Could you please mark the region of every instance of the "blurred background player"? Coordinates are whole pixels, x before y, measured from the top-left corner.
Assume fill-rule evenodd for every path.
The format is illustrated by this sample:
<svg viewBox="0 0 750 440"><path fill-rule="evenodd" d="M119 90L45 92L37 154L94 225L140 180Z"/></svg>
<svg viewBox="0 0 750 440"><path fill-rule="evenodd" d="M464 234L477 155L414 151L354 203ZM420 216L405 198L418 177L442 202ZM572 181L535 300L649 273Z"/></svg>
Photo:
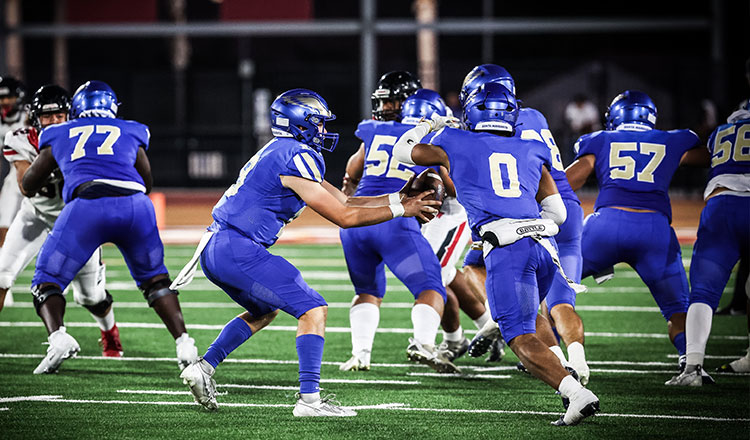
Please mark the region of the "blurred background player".
<svg viewBox="0 0 750 440"><path fill-rule="evenodd" d="M25 87L21 82L10 76L2 76L0 80L0 139L4 139L7 133L11 133L27 124L27 115L23 108L23 102L25 95ZM23 197L18 187L15 167L11 166L0 189L0 247L2 247L9 227L19 209ZM7 303L12 304L12 294L7 294L6 299Z"/></svg>
<svg viewBox="0 0 750 440"><path fill-rule="evenodd" d="M565 414L554 425L574 425L599 410L599 399L585 388L559 363L557 358L535 334L537 312L540 302L555 283L572 290L559 265L554 246L547 238L557 233L557 225L553 218L565 220L565 209L549 171L552 165L549 148L542 142L522 139L513 135L518 113L518 106L514 95L500 83L486 83L469 98L463 109L468 130L440 127L442 119L422 122L399 138L394 148L394 156L400 161L424 165L440 165L448 169L455 184L459 202L465 207L473 233L482 237L487 274L487 294L492 314L513 351L532 373L571 400ZM429 131L438 131L429 144L418 143ZM544 209L540 216L539 202Z"/></svg>
<svg viewBox="0 0 750 440"><path fill-rule="evenodd" d="M2 309L2 298L10 288L19 274L37 254L64 205L62 197L62 181L59 170L55 170L37 194L23 200L21 208L10 226L6 242L0 252L0 309ZM30 127L21 128L5 135L4 156L17 171L18 181L13 183L19 185L26 171L38 155L38 133L48 126L67 121L71 105L70 96L66 90L56 85L44 85L33 95L29 110ZM95 251L72 281L75 302L89 310L100 328L103 356L120 357L123 353L112 307L112 297L105 289L105 268L101 260L101 249Z"/></svg>
<svg viewBox="0 0 750 440"><path fill-rule="evenodd" d="M566 209L566 217L559 226L560 232L553 238L558 247L561 266L568 277L576 283L580 283L582 262L581 251L581 240L583 213L579 200L569 184L564 169L559 150L545 118L539 111L529 107L520 107L513 136L523 139L541 141L549 148L552 161L550 172L558 189L560 198ZM576 297L574 292L564 286L554 285L542 303L542 314L538 317L537 333L561 361L562 365L569 365L575 370L584 385L588 382L590 371L585 358L584 341L584 330L582 320L574 309ZM460 96L465 103L484 83L499 83L515 94L515 81L507 70L494 64L483 64L476 67L465 77ZM470 250L467 254L464 263L475 284L475 290L482 291L486 273L480 250ZM555 325L558 333L566 344L568 358L567 360L550 328L550 323ZM487 348L490 339L482 345L471 351L472 355L480 356ZM478 342L485 332L480 332L474 340ZM496 334L497 330L489 323L489 328ZM501 336L490 333L495 339Z"/></svg>
<svg viewBox="0 0 750 440"><path fill-rule="evenodd" d="M50 346L45 357L35 370L35 374L55 372L64 360L81 350L76 340L66 332L63 322L65 307L64 289L103 243L111 242L118 246L133 277L148 303L160 317L175 340L178 365L183 368L197 359L197 349L186 331L176 291L169 289L170 281L168 272L163 262L164 252L157 228L153 205L146 195L151 189L152 179L146 150L149 144L150 133L146 126L137 122L116 119L119 104L116 95L108 85L100 81L90 81L80 86L73 97L71 108L71 121L48 127L39 135L39 155L27 170L22 180L22 191L29 196L39 192L55 168L59 167L64 180L63 198L66 203L41 249L32 281L35 308L47 328Z"/></svg>
<svg viewBox="0 0 750 440"><path fill-rule="evenodd" d="M642 92L628 90L615 97L606 112L606 130L582 136L576 143L577 159L566 171L572 188L577 191L595 171L600 190L594 208L595 212L586 218L582 235L583 278L609 270L617 263L624 262L632 266L649 289L668 324L668 334L679 355L679 369L683 370L685 361L685 323L689 291L679 243L671 225L672 215L670 202L667 191L672 177L682 161L689 158L688 151L699 152L700 141L696 134L689 130L660 131L654 128L657 120L657 108L649 96Z"/></svg>
<svg viewBox="0 0 750 440"><path fill-rule="evenodd" d="M428 241L422 236L419 221L411 218L399 218L381 224L341 230L340 235L348 270L355 292L350 314L352 357L339 367L342 371L370 369L372 348L380 316L380 307L386 291L385 264L409 290L416 300L411 312L413 336L409 341L407 356L412 361L423 363L440 372L454 373L458 371L451 362L438 356L435 342L446 299L446 291L442 281L440 264ZM411 98L405 98L403 102L393 103L399 110L396 120L383 120L383 112L374 112L373 119L360 122L355 135L363 141L360 149L348 160L347 175L361 177L354 195L364 197L379 196L400 190L412 177L428 168L404 164L392 158L392 148L398 137L411 128L422 117L408 116L412 124L400 123L403 109L417 114L417 106L407 104ZM418 89L411 95L431 110L427 117L447 115L445 104L438 94L432 90ZM409 72L392 72L383 78L396 77L412 82ZM388 88L406 90L407 84L400 83L388 83ZM374 100L383 86L380 84L373 95ZM390 96L402 96L390 92Z"/></svg>
<svg viewBox="0 0 750 440"><path fill-rule="evenodd" d="M329 397L321 398L319 385L327 310L327 304L321 295L306 284L297 268L281 257L270 254L267 249L275 243L283 227L295 219L307 205L339 227L353 227L383 222L399 216L422 216L422 211L434 213L439 202L421 200L427 193L401 201L404 195L397 192L384 196L361 199L349 198L323 179L325 164L321 150L332 151L338 140L338 134L328 133L324 125L335 118L324 99L315 92L304 89L292 89L278 96L271 105L270 114L274 137L244 165L235 184L229 187L212 211L214 221L201 241L192 259L177 278L174 286L186 284L191 279L199 258L206 277L247 310L228 323L200 360L186 368L181 375L197 401L209 410L217 409L215 383L212 377L217 367L229 354L272 321L280 309L298 319L296 346L299 359L300 391L293 412L294 416L355 416L356 412L341 406Z"/></svg>
<svg viewBox="0 0 750 440"><path fill-rule="evenodd" d="M707 149L711 155L711 171L704 195L706 205L702 212L696 241L694 246L690 269L691 292L686 324L687 346L686 368L680 374L667 381L666 385L701 386L704 382L702 373L706 344L710 334L713 314L717 307L732 270L742 256L750 255L750 99L743 106L729 117L726 124L720 126L710 135ZM720 368L724 372L750 372L750 347L746 355ZM742 283L750 283L750 278L737 280Z"/></svg>

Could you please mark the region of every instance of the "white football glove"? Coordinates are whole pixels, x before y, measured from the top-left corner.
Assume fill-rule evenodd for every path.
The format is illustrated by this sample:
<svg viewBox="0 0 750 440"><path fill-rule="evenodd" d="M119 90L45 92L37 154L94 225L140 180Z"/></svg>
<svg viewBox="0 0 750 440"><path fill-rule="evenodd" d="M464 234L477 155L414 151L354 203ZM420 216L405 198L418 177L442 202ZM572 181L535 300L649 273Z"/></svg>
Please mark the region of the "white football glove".
<svg viewBox="0 0 750 440"><path fill-rule="evenodd" d="M433 132L438 131L443 128L447 126L453 128L461 128L461 122L459 119L452 116L441 116L433 113L432 119L426 120L430 125L430 131Z"/></svg>

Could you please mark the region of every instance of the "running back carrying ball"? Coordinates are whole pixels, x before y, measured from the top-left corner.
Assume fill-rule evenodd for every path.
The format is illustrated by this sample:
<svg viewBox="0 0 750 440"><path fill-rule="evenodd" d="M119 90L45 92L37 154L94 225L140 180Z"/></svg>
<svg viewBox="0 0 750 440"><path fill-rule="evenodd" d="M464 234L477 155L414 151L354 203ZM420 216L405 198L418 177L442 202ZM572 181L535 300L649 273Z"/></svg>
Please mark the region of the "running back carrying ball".
<svg viewBox="0 0 750 440"><path fill-rule="evenodd" d="M415 178L413 180L407 192L408 196L412 197L416 196L422 192L432 189L435 192L425 198L435 200L442 202L444 200L446 193L444 184L439 174L432 169L426 169ZM435 215L424 214L430 221ZM421 224L423 222L418 218Z"/></svg>

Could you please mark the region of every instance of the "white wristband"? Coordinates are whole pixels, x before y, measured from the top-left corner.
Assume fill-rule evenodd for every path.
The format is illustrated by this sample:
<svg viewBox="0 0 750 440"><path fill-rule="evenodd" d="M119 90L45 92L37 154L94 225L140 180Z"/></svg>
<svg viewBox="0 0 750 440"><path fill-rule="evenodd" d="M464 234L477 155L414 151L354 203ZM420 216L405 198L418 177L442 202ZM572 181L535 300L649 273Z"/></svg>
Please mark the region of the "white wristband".
<svg viewBox="0 0 750 440"><path fill-rule="evenodd" d="M396 204L400 204L401 200L401 195L398 191L394 193L390 193L388 197L388 201L390 205Z"/></svg>
<svg viewBox="0 0 750 440"><path fill-rule="evenodd" d="M392 212L393 218L402 217L405 212L405 210L403 204L399 203L394 203L396 204L391 204L388 206Z"/></svg>

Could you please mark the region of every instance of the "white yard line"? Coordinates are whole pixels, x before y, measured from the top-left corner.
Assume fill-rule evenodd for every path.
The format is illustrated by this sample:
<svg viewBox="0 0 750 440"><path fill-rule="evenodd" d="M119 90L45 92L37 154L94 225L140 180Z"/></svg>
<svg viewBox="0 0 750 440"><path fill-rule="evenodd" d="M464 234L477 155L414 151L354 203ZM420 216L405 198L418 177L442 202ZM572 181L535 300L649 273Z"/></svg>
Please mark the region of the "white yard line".
<svg viewBox="0 0 750 440"><path fill-rule="evenodd" d="M408 411L415 412L452 413L475 414L522 415L534 415L558 417L561 412L486 409L434 408L412 408L403 403L386 403L375 405L350 406L346 407L358 410ZM51 396L21 396L0 398L0 403L33 402L76 404L99 404L132 405L179 406L194 406L199 404L194 402L180 401L151 401L117 400L71 399L66 399L61 396ZM600 413L595 417L612 417L642 419L660 419L689 420L713 422L739 422L744 423L750 421L750 418L730 418L708 417L687 415L651 414L634 414ZM220 403L220 407L261 408L291 408L293 404Z"/></svg>
<svg viewBox="0 0 750 440"><path fill-rule="evenodd" d="M406 372L407 376L422 377L434 377L447 378L470 379L486 379L495 380L506 379L510 379L513 377L510 375L500 375L478 374L454 374L436 373L426 372Z"/></svg>
<svg viewBox="0 0 750 440"><path fill-rule="evenodd" d="M620 306L577 306L576 310L581 311L604 312L659 312L658 307ZM183 308L216 309L238 309L242 307L237 304L232 302L203 302L181 301L179 305ZM132 308L145 309L149 308L148 304L144 301L140 302L128 302L116 301L113 306L115 309L120 308ZM385 302L380 307L387 309L411 309L414 304L410 302ZM327 307L335 309L349 309L351 306L351 302L329 302ZM33 308L33 302L16 301L14 304L6 307L27 308ZM82 307L74 303L69 305L72 307Z"/></svg>
<svg viewBox="0 0 750 440"><path fill-rule="evenodd" d="M585 332L586 337L634 338L662 339L667 338L667 334L657 333L626 333L604 332ZM161 323L117 322L118 328L162 329L165 326ZM0 321L0 327L43 327L42 321ZM188 330L223 330L224 324L187 324ZM409 328L378 328L377 333L406 334L412 334L413 330ZM298 326L267 326L263 331L275 331L296 332ZM67 322L65 327L71 327L98 328L98 324L93 322ZM736 336L714 335L711 339L730 340L747 340L747 336ZM350 327L327 327L325 332L332 333L350 333ZM465 334L475 334L476 330L465 329Z"/></svg>
<svg viewBox="0 0 750 440"><path fill-rule="evenodd" d="M590 365L654 366L661 366L670 367L670 369L659 370L599 369L591 369L596 372L619 374L671 374L675 363L663 362L600 361L589 361ZM162 357L125 357L117 358L98 356L89 356L79 355L75 359L115 362L176 362L176 358ZM298 365L298 360L247 359L237 358L226 358L223 363L282 365ZM506 371L516 371L516 366L495 366L489 367L481 366L459 365L463 370L481 372ZM372 363L371 368L428 368L423 365L414 363ZM323 379L323 382L338 383L389 383L398 384L402 381L390 381L378 382L374 380L357 379L353 380L345 379ZM28 354L0 353L0 358L17 359L42 359L44 354ZM750 376L750 373L733 373L711 372L711 375L742 376ZM419 373L409 373L415 375L442 377L449 377L449 375L434 373L425 374ZM342 362L323 361L322 365L339 367ZM493 375L489 378L499 378L500 376ZM474 375L475 378L481 375Z"/></svg>

